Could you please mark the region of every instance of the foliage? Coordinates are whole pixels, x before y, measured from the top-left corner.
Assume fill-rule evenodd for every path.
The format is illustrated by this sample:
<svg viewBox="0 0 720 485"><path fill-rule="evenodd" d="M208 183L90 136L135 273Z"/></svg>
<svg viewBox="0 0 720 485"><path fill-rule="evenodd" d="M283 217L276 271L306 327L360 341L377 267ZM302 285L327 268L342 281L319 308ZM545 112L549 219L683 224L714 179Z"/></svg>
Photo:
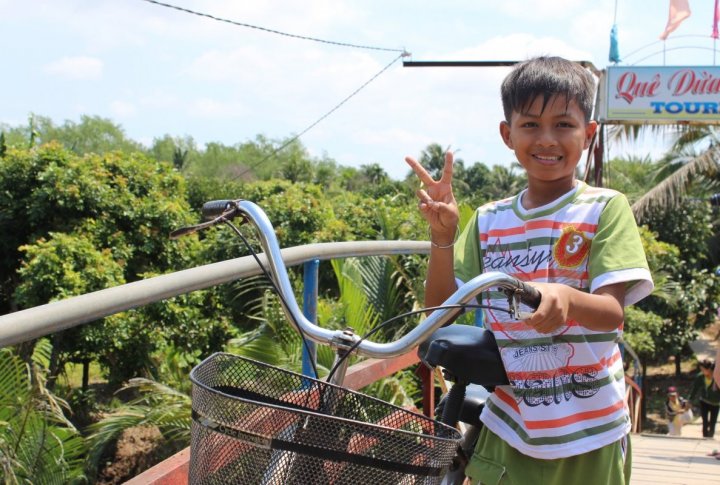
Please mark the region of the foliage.
<svg viewBox="0 0 720 485"><path fill-rule="evenodd" d="M713 273L717 259L713 255L718 251L712 245L718 231L717 216L706 201L713 186L711 179L716 162L715 145L711 145L700 155L694 155L690 146L681 144L661 162L651 162L647 160L615 160L610 163L612 188L628 191L630 200L635 200L633 211L652 232L645 231L643 235L645 250L656 285L656 290L651 297L639 303L637 307L664 320L661 332L644 334L644 343L650 337L656 360L671 355L679 355L686 351L688 343L697 338L697 332L713 321L713 312L720 300L719 278ZM700 139L687 133L681 140L692 142ZM637 331L637 326L630 325L632 331ZM654 321L654 317L649 313L647 318Z"/></svg>
<svg viewBox="0 0 720 485"><path fill-rule="evenodd" d="M636 201L644 195L657 184L660 167L657 163L653 161L648 157L642 158L616 158L609 161L606 166L604 171L605 177L605 184L609 187L618 191L626 195L631 204Z"/></svg>
<svg viewBox="0 0 720 485"><path fill-rule="evenodd" d="M659 316L651 312L646 312L634 306L631 306L625 309L625 318L623 338L638 354L642 360L651 358L655 356L658 349L656 343L660 340L662 333L665 329L663 319Z"/></svg>
<svg viewBox="0 0 720 485"><path fill-rule="evenodd" d="M199 153L195 142L192 137L172 137L169 135L164 135L163 137L154 139L150 151L150 155L156 160L162 162L172 162L174 168L181 171L191 164L196 163Z"/></svg>
<svg viewBox="0 0 720 485"><path fill-rule="evenodd" d="M646 213L646 223L652 230L661 235L662 240L675 245L680 251L679 257L691 268L696 269L705 268L709 258L707 243L713 234L713 216L708 202L687 200L682 204L670 210L652 209Z"/></svg>
<svg viewBox="0 0 720 485"><path fill-rule="evenodd" d="M6 157L0 159L0 202L4 209L0 215L0 228L5 236L1 240L0 279L3 299L0 303L7 309L38 305L56 299L93 291L191 265L199 253L199 241L192 237L170 242L166 234L192 220L184 195L184 180L167 164L160 164L140 154L73 155L55 143L26 150L10 149ZM118 382L142 372L148 363L148 357L161 333L151 330L177 328L176 336L183 332L180 345L186 345L189 338L194 336L204 340L200 348L206 348L209 341L223 341L228 335L217 336L229 325L221 319L206 332L192 332L176 323L182 318L194 318L196 323L210 322L213 311L218 310L218 302L206 294L186 296L185 301L192 309L174 307L172 301L154 307L106 319L103 325L86 325L54 336L53 372L62 367L63 358L81 362L98 360L107 366L111 380ZM157 319L168 318L166 325Z"/></svg>
<svg viewBox="0 0 720 485"><path fill-rule="evenodd" d="M653 357L657 359L682 353L690 342L697 338L697 333L714 320L713 311L720 299L720 279L705 268L692 267L691 263L683 259L684 251L677 246L657 239L658 235L643 229L641 233L650 268L655 280L656 290L650 297L638 303L637 307L646 312L651 312L664 321L660 333L650 332L655 352ZM638 327L630 327L635 333Z"/></svg>
<svg viewBox="0 0 720 485"><path fill-rule="evenodd" d="M8 348L0 349L0 475L6 484L33 483L80 483L84 477L82 463L85 452L84 441L78 432L65 417L62 409L66 404L47 390L45 376L50 350L48 342L44 340L36 344L31 362L25 362Z"/></svg>

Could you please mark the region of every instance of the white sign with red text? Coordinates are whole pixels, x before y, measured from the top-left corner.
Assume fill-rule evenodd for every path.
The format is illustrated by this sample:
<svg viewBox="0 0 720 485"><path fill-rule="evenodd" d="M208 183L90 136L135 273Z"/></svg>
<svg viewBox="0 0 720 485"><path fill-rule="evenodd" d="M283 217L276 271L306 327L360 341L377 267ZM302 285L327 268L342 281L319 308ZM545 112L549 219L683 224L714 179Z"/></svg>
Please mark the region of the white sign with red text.
<svg viewBox="0 0 720 485"><path fill-rule="evenodd" d="M661 122L699 121L720 123L720 67L706 66L655 67L651 66L625 67L614 66L607 68L606 77L601 86L605 92L601 93L598 117L601 121L610 122L614 121Z"/></svg>

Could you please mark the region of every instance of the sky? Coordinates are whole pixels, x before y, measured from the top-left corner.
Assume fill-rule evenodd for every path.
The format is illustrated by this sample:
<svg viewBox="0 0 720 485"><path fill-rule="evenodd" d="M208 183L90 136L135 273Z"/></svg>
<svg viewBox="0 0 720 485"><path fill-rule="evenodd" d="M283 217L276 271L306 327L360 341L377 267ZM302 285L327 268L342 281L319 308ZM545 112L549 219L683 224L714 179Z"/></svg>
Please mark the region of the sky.
<svg viewBox="0 0 720 485"><path fill-rule="evenodd" d="M405 155L417 156L432 142L453 149L467 166L476 163L509 165L515 158L502 142L497 129L503 115L498 90L508 68L408 68L398 58L404 49L410 61L469 60L523 60L535 55L558 55L574 60L589 60L600 70L608 65L609 33L614 21L617 25L622 65L713 65L714 55L711 34L713 0L690 0L692 15L663 43L658 38L668 19L669 0L295 0L165 0L170 4L241 24L340 43L389 49L364 49L300 39L186 13L141 0L0 0L0 123L15 126L27 123L30 113L49 117L57 124L79 121L82 115L99 116L119 124L129 137L148 146L161 136L192 137L201 149L210 141L233 145L253 140L258 134L278 141L301 133L328 115L299 138L312 157L330 157L340 165L358 167L377 162L396 180L408 174ZM654 138L630 145L618 142L609 146L609 156L660 154L668 145Z"/></svg>

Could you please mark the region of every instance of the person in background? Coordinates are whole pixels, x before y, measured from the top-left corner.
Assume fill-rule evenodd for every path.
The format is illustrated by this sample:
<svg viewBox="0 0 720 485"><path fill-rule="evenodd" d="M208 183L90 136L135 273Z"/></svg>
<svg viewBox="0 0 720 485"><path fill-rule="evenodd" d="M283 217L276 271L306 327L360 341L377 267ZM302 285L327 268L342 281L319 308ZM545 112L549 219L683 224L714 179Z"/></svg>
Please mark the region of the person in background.
<svg viewBox="0 0 720 485"><path fill-rule="evenodd" d="M699 363L700 371L693 382L689 400L694 403L696 398L699 400L699 405L702 422L702 426L703 437L708 438L713 438L719 410L720 410L720 389L713 377L713 371L715 366L712 361L706 359Z"/></svg>
<svg viewBox="0 0 720 485"><path fill-rule="evenodd" d="M665 405L667 415L669 421L668 426L669 430L668 434L671 436L681 436L682 432L682 426L692 421L692 411L690 402L679 395L676 387L670 386L667 391L667 399Z"/></svg>
<svg viewBox="0 0 720 485"><path fill-rule="evenodd" d="M716 365L713 370L713 378L716 383L720 383L720 366ZM716 363L720 361L720 346L719 344L717 349L715 361ZM720 319L720 307L718 310L718 316Z"/></svg>

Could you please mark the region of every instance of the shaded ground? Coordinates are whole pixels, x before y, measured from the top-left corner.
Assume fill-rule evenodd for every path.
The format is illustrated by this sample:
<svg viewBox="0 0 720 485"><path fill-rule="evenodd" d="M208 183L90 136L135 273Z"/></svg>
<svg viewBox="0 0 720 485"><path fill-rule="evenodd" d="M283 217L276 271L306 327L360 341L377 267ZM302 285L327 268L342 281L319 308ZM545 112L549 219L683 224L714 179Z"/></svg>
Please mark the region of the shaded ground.
<svg viewBox="0 0 720 485"><path fill-rule="evenodd" d="M122 483L146 470L169 456L162 448L160 444L161 436L158 430L153 427L135 427L124 431L115 448L110 450L104 466L98 476L96 483L100 485L113 485Z"/></svg>

